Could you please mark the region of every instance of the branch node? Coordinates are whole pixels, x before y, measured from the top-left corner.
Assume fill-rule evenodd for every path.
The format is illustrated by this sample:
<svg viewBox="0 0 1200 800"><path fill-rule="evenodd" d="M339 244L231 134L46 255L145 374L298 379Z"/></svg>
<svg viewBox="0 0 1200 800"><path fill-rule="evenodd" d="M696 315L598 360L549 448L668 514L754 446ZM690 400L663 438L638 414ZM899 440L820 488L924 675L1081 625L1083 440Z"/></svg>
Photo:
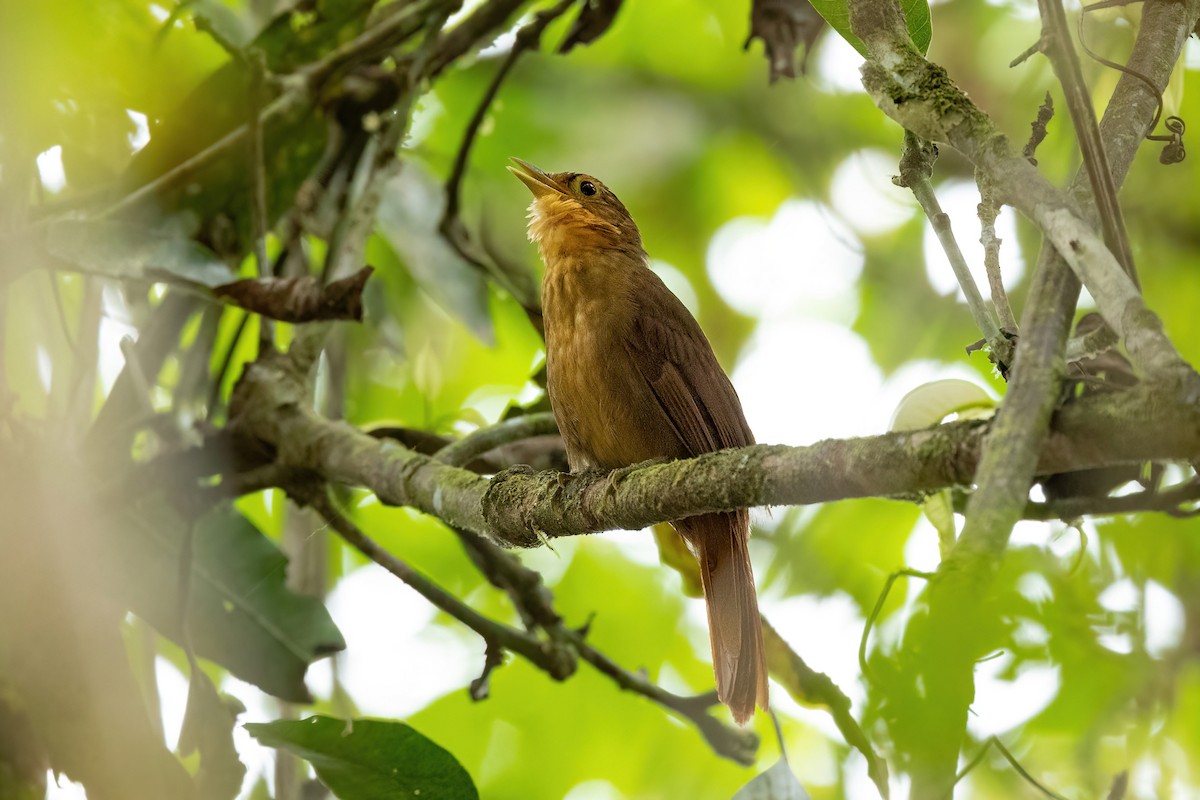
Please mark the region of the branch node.
<svg viewBox="0 0 1200 800"><path fill-rule="evenodd" d="M477 702L487 699L490 695L490 678L493 671L504 663L504 650L493 642L487 642L484 665L481 674L470 683L468 692L472 701Z"/></svg>

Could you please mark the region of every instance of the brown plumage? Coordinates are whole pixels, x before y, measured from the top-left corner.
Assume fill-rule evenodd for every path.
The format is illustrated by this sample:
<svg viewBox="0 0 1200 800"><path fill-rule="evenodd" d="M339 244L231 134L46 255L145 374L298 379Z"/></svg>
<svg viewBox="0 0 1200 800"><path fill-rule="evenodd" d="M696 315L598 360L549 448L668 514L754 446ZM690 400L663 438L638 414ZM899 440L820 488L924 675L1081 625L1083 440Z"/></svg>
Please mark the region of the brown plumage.
<svg viewBox="0 0 1200 800"><path fill-rule="evenodd" d="M654 458L684 458L719 449L754 443L736 394L696 320L649 267L638 228L619 199L596 178L578 173L546 173L516 158L520 168L508 167L535 194L530 209L529 236L538 244L546 266L542 300L546 339L548 391L572 470L593 467L613 469ZM767 676L753 575L748 552L749 518L745 510L686 518L672 523L698 558L706 600L718 694L740 724L752 717L755 704L767 708Z"/></svg>

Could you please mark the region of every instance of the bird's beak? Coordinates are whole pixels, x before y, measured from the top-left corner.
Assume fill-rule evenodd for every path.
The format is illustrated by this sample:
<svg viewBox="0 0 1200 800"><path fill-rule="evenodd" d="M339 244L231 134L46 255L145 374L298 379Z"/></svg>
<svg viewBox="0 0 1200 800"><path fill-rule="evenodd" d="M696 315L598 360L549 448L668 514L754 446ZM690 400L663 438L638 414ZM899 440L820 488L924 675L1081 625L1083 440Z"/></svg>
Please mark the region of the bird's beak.
<svg viewBox="0 0 1200 800"><path fill-rule="evenodd" d="M509 166L505 167L526 185L537 199L550 194L563 194L563 189L550 176L533 165L521 159L514 157L510 159L516 163L517 167Z"/></svg>

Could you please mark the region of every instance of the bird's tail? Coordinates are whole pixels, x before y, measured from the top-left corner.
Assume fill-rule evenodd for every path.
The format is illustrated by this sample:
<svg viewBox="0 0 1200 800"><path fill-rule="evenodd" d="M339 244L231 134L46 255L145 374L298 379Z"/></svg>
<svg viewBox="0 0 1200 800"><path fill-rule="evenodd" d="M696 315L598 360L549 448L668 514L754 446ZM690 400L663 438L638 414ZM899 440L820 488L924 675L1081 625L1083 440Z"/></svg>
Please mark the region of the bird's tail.
<svg viewBox="0 0 1200 800"><path fill-rule="evenodd" d="M753 714L755 705L768 709L767 669L754 581L747 545L749 534L749 515L745 509L735 512L717 513L688 518L677 523L678 529L694 550L698 559L706 602L718 696L730 709L736 722L743 725Z"/></svg>

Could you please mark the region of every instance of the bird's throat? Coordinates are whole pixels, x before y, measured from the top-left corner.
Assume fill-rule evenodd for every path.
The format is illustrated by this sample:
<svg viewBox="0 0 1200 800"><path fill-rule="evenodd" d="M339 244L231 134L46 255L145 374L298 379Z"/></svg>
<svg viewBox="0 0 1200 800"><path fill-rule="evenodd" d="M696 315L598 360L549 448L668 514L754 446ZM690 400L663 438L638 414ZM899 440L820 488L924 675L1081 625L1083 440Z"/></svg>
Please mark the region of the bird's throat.
<svg viewBox="0 0 1200 800"><path fill-rule="evenodd" d="M577 200L565 195L544 195L535 199L529 208L528 236L530 240L537 243L548 269L553 269L558 265L585 259L589 253L620 247L622 240L620 229L589 212Z"/></svg>

